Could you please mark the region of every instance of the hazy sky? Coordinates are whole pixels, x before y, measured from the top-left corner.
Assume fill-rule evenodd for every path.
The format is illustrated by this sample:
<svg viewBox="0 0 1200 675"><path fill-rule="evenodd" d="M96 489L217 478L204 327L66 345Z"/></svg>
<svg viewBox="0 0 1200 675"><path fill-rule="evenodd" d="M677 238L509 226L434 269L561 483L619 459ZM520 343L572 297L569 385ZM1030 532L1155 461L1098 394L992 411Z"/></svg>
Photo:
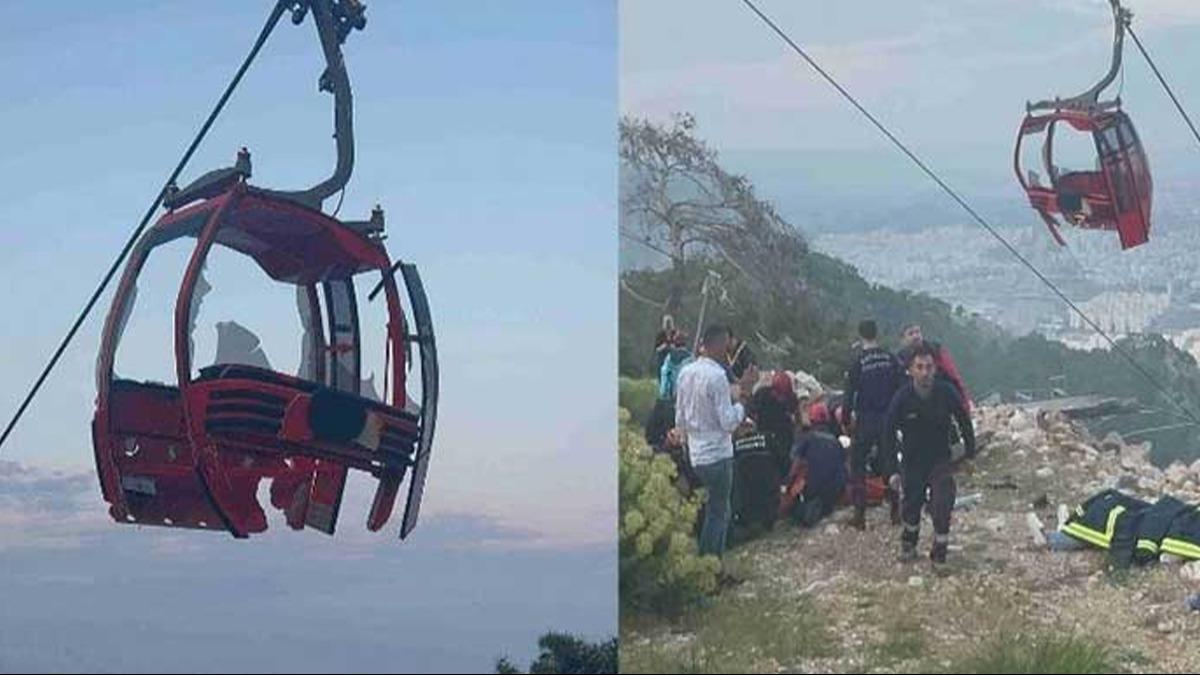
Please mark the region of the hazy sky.
<svg viewBox="0 0 1200 675"><path fill-rule="evenodd" d="M199 632L221 612L242 612L238 590L269 568L275 613L261 607L217 632L235 655L212 665L181 659L178 668L235 663L239 654L264 667L304 667L327 641L278 660L252 660L253 643L319 620L329 635L363 647L337 663L367 669L469 667L505 649L524 659L540 631L553 627L604 634L615 627L615 226L616 11L614 2L371 2L367 30L352 35L345 50L355 95L357 162L340 215L361 218L378 202L388 211L388 250L422 269L439 340L443 396L421 527L402 547L388 534L360 536L371 486L352 482L337 539L272 530L263 542L227 542L219 535L150 533L108 524L91 470L90 425L99 330L112 293L106 294L0 456L11 463L0 474L0 566L6 569L0 635L39 628L52 641L58 618L142 626L164 641L141 661L104 650L124 629L104 629L90 643L74 628L61 630L75 646L60 662L37 650L0 660L0 667L69 667L89 653L99 668L169 667L167 645L200 650L155 612L137 610L172 584L190 586L178 602L179 623ZM13 4L0 28L0 70L8 90L0 111L0 283L5 289L0 407L5 423L247 51L273 3L225 0L215 3L137 3L88 12L73 4ZM255 185L301 188L327 176L333 161L331 98L315 90L322 59L311 22L297 28L283 20L183 177L229 164L239 146L253 152ZM216 281L208 301L257 307L249 318L274 363L291 368L296 321L290 295ZM169 267L144 281L126 349L134 362L170 373L170 344L135 335L134 324L165 325L150 296L173 297L178 279ZM48 517L11 482L19 471L36 478L38 499L66 510ZM136 579L146 561L166 564L150 584L100 588L109 577ZM214 315L200 318L198 341L213 336ZM357 542L358 558L346 563L337 542ZM86 578L99 596L68 591ZM334 559L321 565L304 560L314 550ZM138 557L162 547L168 559ZM322 597L339 607L323 615ZM370 599L369 617L355 604Z"/></svg>
<svg viewBox="0 0 1200 675"><path fill-rule="evenodd" d="M501 654L527 664L539 635L548 629L573 630L597 639L615 632L615 547L610 544L566 547L531 546L527 532L508 530L482 517L434 515L404 544L367 533L357 522L344 522L336 538L274 529L246 543L219 534L122 527L109 523L98 501L93 472L55 472L0 463L0 672L486 672ZM351 493L361 495L368 486L351 484Z"/></svg>
<svg viewBox="0 0 1200 675"><path fill-rule="evenodd" d="M1105 0L923 0L909 3L758 0L757 4L845 86L953 184L1001 204L1022 198L1011 170L1013 142L1027 101L1082 92L1108 69L1112 32L1111 13ZM859 210L874 200L913 203L930 195L930 182L738 0L623 2L621 6L621 112L661 120L680 110L696 114L700 132L734 169L745 172L799 224L820 228L833 225L820 219ZM1158 185L1193 183L1200 165L1200 150L1132 43L1128 42L1122 96L1149 152ZM1200 115L1200 24L1200 4L1189 0L1128 0L1137 33L1194 116Z"/></svg>

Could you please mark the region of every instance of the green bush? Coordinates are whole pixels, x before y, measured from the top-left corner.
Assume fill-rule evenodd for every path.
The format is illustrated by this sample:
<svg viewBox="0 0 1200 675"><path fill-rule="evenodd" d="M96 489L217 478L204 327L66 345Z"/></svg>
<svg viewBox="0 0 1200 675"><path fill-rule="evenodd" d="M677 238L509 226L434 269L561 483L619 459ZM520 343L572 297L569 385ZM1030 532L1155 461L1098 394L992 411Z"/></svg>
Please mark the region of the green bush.
<svg viewBox="0 0 1200 675"><path fill-rule="evenodd" d="M546 674L605 674L618 672L618 642L616 638L611 638L602 642L593 643L572 634L555 632L549 632L540 637L538 641L540 652L537 658L531 664L528 671L531 675ZM519 675L522 671L506 658L501 658L496 662L494 672L500 675Z"/></svg>
<svg viewBox="0 0 1200 675"><path fill-rule="evenodd" d="M657 398L658 390L658 384L656 379L619 377L619 406L629 411L634 423L643 427L647 424Z"/></svg>
<svg viewBox="0 0 1200 675"><path fill-rule="evenodd" d="M1072 635L1005 635L984 644L950 671L956 673L1048 673L1113 673L1116 666L1114 657L1104 646L1087 639Z"/></svg>
<svg viewBox="0 0 1200 675"><path fill-rule="evenodd" d="M702 501L698 494L686 499L675 486L677 470L669 456L653 453L645 443L640 428L632 424L630 412L622 407L619 413L619 554L620 600L624 608L666 613L677 612L716 590L719 561L713 556L700 557L693 529Z"/></svg>

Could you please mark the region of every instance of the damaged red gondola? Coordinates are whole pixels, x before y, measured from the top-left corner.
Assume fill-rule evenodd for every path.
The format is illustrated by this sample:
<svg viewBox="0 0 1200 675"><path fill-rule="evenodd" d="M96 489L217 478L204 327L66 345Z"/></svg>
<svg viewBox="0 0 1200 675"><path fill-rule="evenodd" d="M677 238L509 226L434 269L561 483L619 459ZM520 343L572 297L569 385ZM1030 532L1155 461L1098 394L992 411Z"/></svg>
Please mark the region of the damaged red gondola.
<svg viewBox="0 0 1200 675"><path fill-rule="evenodd" d="M1124 250L1148 242L1151 220L1152 181L1145 150L1128 115L1121 108L1120 98L1101 102L1098 97L1114 80L1120 70L1124 35L1132 15L1115 0L1110 0L1116 25L1111 66L1105 77L1090 90L1073 98L1048 100L1027 105L1027 114L1020 128L1014 153L1014 167L1017 177L1031 204L1045 222L1058 244L1066 244L1059 228L1065 225L1087 229L1116 230ZM1094 166L1081 170L1069 170L1060 165L1055 143L1056 134L1088 134L1094 147ZM1041 167L1022 165L1022 147L1025 142L1041 142ZM1044 183L1037 169L1041 169L1046 177Z"/></svg>
<svg viewBox="0 0 1200 675"><path fill-rule="evenodd" d="M367 472L379 481L366 525L374 532L387 522L404 480L408 479L407 501L400 536L404 539L416 525L430 458L438 400L438 363L428 303L415 265L391 261L383 242L383 214L378 208L367 222L345 222L320 212L321 202L344 187L353 166L353 146L349 85L339 48L350 29L364 26L363 6L354 1L308 0L293 7L297 23L311 10L328 62L321 88L334 92L339 164L332 177L307 191L281 192L251 187L249 154L242 151L235 167L211 172L182 190L172 190L163 203L169 209L138 242L127 264L104 326L98 366L98 397L92 432L101 490L117 522L227 531L238 538L267 529L267 517L257 498L259 482L269 478L271 504L285 513L289 526L334 533L349 469ZM316 329L307 332L305 350L318 356L297 376L239 362L194 367L191 337L196 290L207 256L217 246L251 258L272 282L295 287L304 324ZM134 304L139 273L158 247L190 236L196 242L180 284L174 314L175 384L123 380L114 375L114 360L125 323ZM384 397L377 401L361 392L361 337L358 308L381 293L388 313ZM420 352L420 402L409 400L406 379L413 345ZM396 273L400 274L411 317L406 316ZM365 294L364 282L374 283L374 291Z"/></svg>

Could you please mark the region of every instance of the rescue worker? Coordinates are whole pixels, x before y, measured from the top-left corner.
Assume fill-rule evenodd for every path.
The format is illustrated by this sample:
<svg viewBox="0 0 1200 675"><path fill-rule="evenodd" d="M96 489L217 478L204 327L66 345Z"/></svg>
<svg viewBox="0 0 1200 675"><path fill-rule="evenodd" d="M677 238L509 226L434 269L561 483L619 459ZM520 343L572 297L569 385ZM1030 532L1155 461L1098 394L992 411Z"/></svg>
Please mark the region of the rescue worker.
<svg viewBox="0 0 1200 675"><path fill-rule="evenodd" d="M836 437L841 431L840 425L830 407L831 398L822 393L804 407L808 423L814 429L823 431Z"/></svg>
<svg viewBox="0 0 1200 675"><path fill-rule="evenodd" d="M777 515L782 475L779 468L779 462L772 454L766 434L752 430L734 435L733 482L731 496L731 537L737 541L747 541L774 527Z"/></svg>
<svg viewBox="0 0 1200 675"><path fill-rule="evenodd" d="M747 415L755 420L757 430L764 434L768 451L775 460L777 479L782 479L790 466L789 455L794 441L799 402L794 390L791 377L783 370L774 372L769 386L760 387L751 397L747 410Z"/></svg>
<svg viewBox="0 0 1200 675"><path fill-rule="evenodd" d="M878 341L878 330L875 320L864 320L859 324L858 333L861 339L861 347L851 364L847 378L844 409L842 423L853 430L850 452L850 474L851 500L855 511L849 525L859 530L865 530L866 488L865 484L868 460L874 454L879 454L888 407L897 391L904 383L904 373L899 361L892 353L882 348ZM889 498L892 505L892 522L898 521L898 496L891 492ZM876 470L881 468L876 460Z"/></svg>
<svg viewBox="0 0 1200 675"><path fill-rule="evenodd" d="M805 481L801 499L793 512L797 520L806 527L813 527L823 518L832 512L845 490L847 476L845 451L838 439L826 431L807 425L798 435L792 450L792 465L786 484L791 485L803 472Z"/></svg>
<svg viewBox="0 0 1200 675"><path fill-rule="evenodd" d="M903 432L904 450L901 465L889 482L902 484L903 502L902 508L901 561L913 561L916 557L921 513L929 489L934 533L929 559L941 565L946 559L952 510L956 494L954 471L959 460L951 456L950 425L956 421L963 435L965 459L973 458L976 451L973 425L964 403L953 386L936 377L936 352L933 346L923 342L913 345L908 372L911 380L896 393L889 406L884 427L881 454L885 467L895 466L896 431Z"/></svg>
<svg viewBox="0 0 1200 675"><path fill-rule="evenodd" d="M924 339L922 328L919 324L911 324L902 331L901 346L897 356L906 369L911 358L912 350L916 345L923 343L930 345L935 352L935 363L938 369L937 377L954 385L969 414L973 408L973 404L963 379L948 349L943 345L937 342Z"/></svg>

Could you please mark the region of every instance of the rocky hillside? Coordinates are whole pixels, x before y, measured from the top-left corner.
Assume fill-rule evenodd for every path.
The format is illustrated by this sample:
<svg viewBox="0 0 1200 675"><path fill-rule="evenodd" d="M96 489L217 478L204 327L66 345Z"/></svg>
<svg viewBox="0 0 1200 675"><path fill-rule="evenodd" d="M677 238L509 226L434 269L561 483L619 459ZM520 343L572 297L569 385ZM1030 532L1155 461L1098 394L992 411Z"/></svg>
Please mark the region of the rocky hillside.
<svg viewBox="0 0 1200 675"><path fill-rule="evenodd" d="M1127 444L1114 434L1100 440L1063 416L1005 406L980 408L976 413L981 455L959 475L960 509L956 510L949 564L936 573L925 559L911 565L897 562L899 532L888 524L884 509L873 509L866 533L847 529L845 509L811 532L780 523L771 534L732 550L726 563L745 581L724 591L709 607L671 621L631 619L622 628L622 671L674 672L958 672L989 668L988 650L1002 658L1031 645L1052 645L1066 672L1111 668L1131 672L1200 672L1200 613L1187 608L1187 597L1200 591L1200 563L1168 562L1149 569L1108 571L1104 554L1096 551L1055 552L1048 549L1038 525L1054 529L1060 504L1072 506L1103 487L1117 487L1151 499L1165 492L1194 503L1200 502L1200 461L1159 469L1150 464L1148 444ZM928 546L931 529L927 519L922 530L922 550Z"/></svg>

